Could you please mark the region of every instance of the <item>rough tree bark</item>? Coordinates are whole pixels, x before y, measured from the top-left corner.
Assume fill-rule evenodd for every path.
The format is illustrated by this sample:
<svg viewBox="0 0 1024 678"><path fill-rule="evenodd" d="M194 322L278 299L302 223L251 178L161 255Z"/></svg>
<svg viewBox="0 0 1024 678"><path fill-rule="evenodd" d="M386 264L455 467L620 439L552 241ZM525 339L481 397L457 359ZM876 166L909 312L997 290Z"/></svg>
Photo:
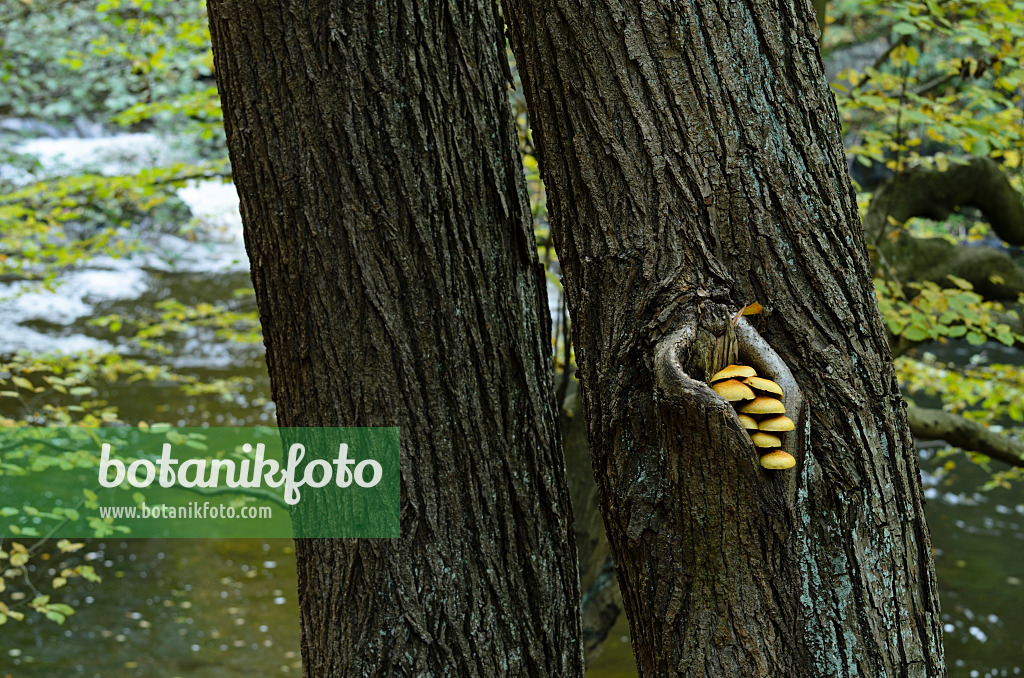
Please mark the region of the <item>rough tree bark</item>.
<svg viewBox="0 0 1024 678"><path fill-rule="evenodd" d="M491 0L360 2L336 0L209 0L210 25L230 155L238 191L280 426L401 426L401 540L298 540L296 548L305 676L457 675L462 676L573 676L582 674L578 577L552 384L544 278L538 264L514 130L506 97L507 67L496 5Z"/></svg>
<svg viewBox="0 0 1024 678"><path fill-rule="evenodd" d="M944 674L937 590L916 456L873 292L867 255L841 143L839 118L822 69L810 4L775 1L584 0L574 3L504 0L511 41L527 97L556 246L562 263L597 482L639 668L642 676L940 676ZM740 355L776 381L790 379L790 397L804 400L790 444L799 465L789 472L766 472L731 407L705 384L717 340L738 308L757 299L768 309L753 327L740 323Z"/></svg>

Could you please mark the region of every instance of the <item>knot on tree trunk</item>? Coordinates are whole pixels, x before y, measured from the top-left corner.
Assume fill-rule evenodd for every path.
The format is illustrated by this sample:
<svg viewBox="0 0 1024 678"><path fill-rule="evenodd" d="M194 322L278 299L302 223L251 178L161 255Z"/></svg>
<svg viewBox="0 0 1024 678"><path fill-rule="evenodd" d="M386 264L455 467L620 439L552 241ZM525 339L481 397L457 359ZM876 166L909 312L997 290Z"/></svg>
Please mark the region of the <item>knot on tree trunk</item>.
<svg viewBox="0 0 1024 678"><path fill-rule="evenodd" d="M638 657L640 675L770 675L773 667L793 665L792 644L782 641L785 634L776 626L759 624L756 619L779 619L791 614L788 603L782 603L776 593L799 575L787 569L798 468L786 471L767 471L760 466L758 453L731 404L718 395L705 381L690 376L707 363L706 353L716 343L702 321L693 320L660 339L654 347L653 365L657 421L651 427L658 432L648 449L620 451L628 460L616 486L617 502L631 518L625 530L626 543L616 564L627 579L641 585L623 593L626 610L657 609L660 613L640 624L632 623L635 645L664 648L663 639L673 637L671 656ZM744 318L734 327L739 358L784 387L786 412L799 424L787 437L786 449L802 463L806 432L801 393L792 374L781 358ZM735 653L706 651L715 647L743 648ZM748 634L751 624L762 630L761 634Z"/></svg>
<svg viewBox="0 0 1024 678"><path fill-rule="evenodd" d="M749 442L749 438L734 409L705 382L691 378L684 366L686 362L706 363L701 357L686 356L697 336L697 321L690 321L678 330L662 338L655 347L655 383L659 390L677 405L705 410L709 414L718 410L730 423L730 429L737 428ZM735 333L736 353L739 361L754 368L760 376L773 380L783 388L782 400L787 414L798 426L792 435L786 437L781 448L796 458L799 466L801 459L801 442L807 433L801 391L790 369L747 319L741 316L728 331Z"/></svg>

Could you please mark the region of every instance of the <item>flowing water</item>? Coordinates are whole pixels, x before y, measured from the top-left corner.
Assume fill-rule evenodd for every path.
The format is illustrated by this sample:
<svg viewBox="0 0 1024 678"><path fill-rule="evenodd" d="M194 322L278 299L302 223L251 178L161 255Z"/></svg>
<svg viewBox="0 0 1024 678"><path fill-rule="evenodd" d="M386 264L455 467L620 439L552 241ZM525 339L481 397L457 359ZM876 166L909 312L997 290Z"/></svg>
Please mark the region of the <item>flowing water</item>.
<svg viewBox="0 0 1024 678"><path fill-rule="evenodd" d="M294 557L290 541L224 540L106 540L91 540L83 556L105 580L99 585L72 579L63 590L62 599L78 609L62 626L34 616L0 628L0 678L145 676L159 678L301 675ZM200 329L174 340L172 355L156 356L124 345L104 329L89 325L89 318L114 313L130 316L171 295L185 303L231 303L235 289L247 286L247 267L240 241L232 187L209 182L185 190L182 197L215 228L207 243L161 235L150 252L127 260L95 260L68 273L58 291L18 294L18 282L0 287L0 357L21 349L32 351L111 350L165 364L206 379L243 375L254 381L229 402L184 396L175 388L143 381L109 386L103 396L119 406L124 419L194 425L253 424L273 421L273 410L260 347L229 347ZM1021 675L1024 664L1024 486L979 493L985 472L964 462L948 473L932 447L921 456L942 599L946 654L952 677ZM590 675L598 678L635 675L625 620L620 619ZM159 155L159 144L148 146L136 137L126 144ZM76 150L67 140L59 144L39 143L40 154L53 147ZM35 575L51 577L44 559ZM1020 361L1020 356L1010 353L1002 359Z"/></svg>

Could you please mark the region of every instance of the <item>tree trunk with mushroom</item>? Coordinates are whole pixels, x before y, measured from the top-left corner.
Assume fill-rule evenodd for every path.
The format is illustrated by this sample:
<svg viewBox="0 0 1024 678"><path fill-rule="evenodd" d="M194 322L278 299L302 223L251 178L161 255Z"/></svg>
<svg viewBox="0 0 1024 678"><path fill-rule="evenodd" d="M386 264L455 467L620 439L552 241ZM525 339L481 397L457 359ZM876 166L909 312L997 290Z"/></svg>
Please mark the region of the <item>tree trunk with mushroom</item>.
<svg viewBox="0 0 1024 678"><path fill-rule="evenodd" d="M553 393L544 275L538 264L514 128L506 96L507 65L496 5L488 0L448 3L400 0L385 7L370 2L209 0L210 24L228 142L266 345L273 396L281 426L401 426L402 538L395 540L297 540L296 548L305 677L410 675L511 676L582 676L578 576Z"/></svg>
<svg viewBox="0 0 1024 678"><path fill-rule="evenodd" d="M839 117L823 73L811 5L756 0L695 2L586 0L580 3L503 0L511 41L525 89L568 299L597 482L641 676L939 676L944 674L938 600L917 461L870 278L869 264L841 143ZM798 429L785 438L799 464L790 471L765 471L732 407L706 384L719 340L739 308L756 299L767 311L737 328L740 358L787 387Z"/></svg>

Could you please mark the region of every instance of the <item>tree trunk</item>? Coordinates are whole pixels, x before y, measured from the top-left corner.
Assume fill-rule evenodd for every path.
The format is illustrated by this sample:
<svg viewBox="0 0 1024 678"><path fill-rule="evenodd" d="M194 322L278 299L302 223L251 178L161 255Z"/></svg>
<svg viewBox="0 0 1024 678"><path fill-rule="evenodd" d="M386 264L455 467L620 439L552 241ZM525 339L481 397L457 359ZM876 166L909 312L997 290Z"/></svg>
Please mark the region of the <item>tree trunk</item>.
<svg viewBox="0 0 1024 678"><path fill-rule="evenodd" d="M514 130L506 97L507 68L496 6L488 0L443 3L400 0L384 6L366 1L209 0L210 25L227 135L264 335L278 421L281 426L401 426L401 540L297 540L297 558L305 676L577 676L582 674L578 577L552 384L544 278L538 264Z"/></svg>
<svg viewBox="0 0 1024 678"><path fill-rule="evenodd" d="M512 45L526 94L569 304L596 478L641 676L944 676L938 599L917 461L869 273L869 265L841 143L839 117L823 73L811 4L766 1L585 0L580 3L503 0ZM797 428L786 440L798 463L791 471L766 471L731 407L706 385L716 344L734 312L755 299L767 309L753 327L742 320L737 328L740 357L785 386Z"/></svg>

